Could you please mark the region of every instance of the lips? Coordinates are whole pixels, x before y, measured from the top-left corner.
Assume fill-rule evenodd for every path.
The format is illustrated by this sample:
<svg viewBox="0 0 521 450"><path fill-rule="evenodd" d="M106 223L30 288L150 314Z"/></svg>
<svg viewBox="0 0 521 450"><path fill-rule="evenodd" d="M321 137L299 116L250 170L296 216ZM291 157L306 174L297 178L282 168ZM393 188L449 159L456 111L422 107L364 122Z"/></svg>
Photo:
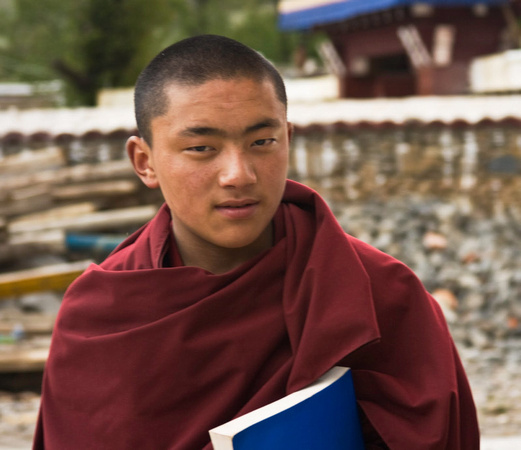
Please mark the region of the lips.
<svg viewBox="0 0 521 450"><path fill-rule="evenodd" d="M230 200L222 202L216 205L216 210L221 214L226 217L230 219L245 219L249 218L254 215L257 209L258 209L259 201L252 199L242 199L240 200Z"/></svg>

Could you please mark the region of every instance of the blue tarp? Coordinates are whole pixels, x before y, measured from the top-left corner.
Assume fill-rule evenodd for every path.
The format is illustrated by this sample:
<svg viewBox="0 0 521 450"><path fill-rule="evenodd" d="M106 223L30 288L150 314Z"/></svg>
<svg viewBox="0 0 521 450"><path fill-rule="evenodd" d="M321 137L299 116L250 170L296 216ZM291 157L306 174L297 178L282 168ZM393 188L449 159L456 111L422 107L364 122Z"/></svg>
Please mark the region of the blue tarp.
<svg viewBox="0 0 521 450"><path fill-rule="evenodd" d="M471 6L477 4L498 5L496 4L508 3L509 0L397 0L348 0L340 1L331 0L331 2L323 5L295 10L290 12L279 14L279 27L283 30L303 30L312 28L315 26L338 22L354 17L397 7L410 5L416 3L424 3L436 6Z"/></svg>

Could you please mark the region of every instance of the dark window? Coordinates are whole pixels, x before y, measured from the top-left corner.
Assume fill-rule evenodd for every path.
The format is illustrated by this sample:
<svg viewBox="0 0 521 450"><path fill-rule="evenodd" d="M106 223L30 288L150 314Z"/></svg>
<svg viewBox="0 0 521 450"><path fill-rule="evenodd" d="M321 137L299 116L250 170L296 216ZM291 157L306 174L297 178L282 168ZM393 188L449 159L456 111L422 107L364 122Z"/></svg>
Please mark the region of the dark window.
<svg viewBox="0 0 521 450"><path fill-rule="evenodd" d="M411 73L411 68L409 59L406 54L394 54L373 58L371 60L371 74L376 75L383 73Z"/></svg>

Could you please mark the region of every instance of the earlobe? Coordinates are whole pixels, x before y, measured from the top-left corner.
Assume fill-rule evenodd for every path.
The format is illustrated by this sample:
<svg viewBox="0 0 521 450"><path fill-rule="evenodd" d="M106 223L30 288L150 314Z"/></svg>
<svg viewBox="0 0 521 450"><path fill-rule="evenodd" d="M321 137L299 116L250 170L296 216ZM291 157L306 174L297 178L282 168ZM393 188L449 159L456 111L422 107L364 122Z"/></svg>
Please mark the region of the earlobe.
<svg viewBox="0 0 521 450"><path fill-rule="evenodd" d="M144 139L137 136L132 136L127 140L126 147L127 153L136 173L146 186L153 189L159 187L159 185L153 165L151 149Z"/></svg>

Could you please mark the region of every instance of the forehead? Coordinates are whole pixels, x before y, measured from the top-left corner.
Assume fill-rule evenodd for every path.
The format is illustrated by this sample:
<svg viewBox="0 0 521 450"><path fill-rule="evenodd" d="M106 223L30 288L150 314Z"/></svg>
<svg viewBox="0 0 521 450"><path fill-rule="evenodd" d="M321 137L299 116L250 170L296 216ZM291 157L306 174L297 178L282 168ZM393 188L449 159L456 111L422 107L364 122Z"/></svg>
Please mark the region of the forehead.
<svg viewBox="0 0 521 450"><path fill-rule="evenodd" d="M195 103L202 101L219 101L226 100L226 96L231 100L246 99L247 96L260 98L268 102L272 102L276 100L283 106L283 102L278 97L274 83L269 77L265 77L257 79L248 77L240 77L227 79L217 78L198 84L181 83L174 81L166 84L164 90L164 94L166 98L168 107L176 105L176 102L182 102L182 104Z"/></svg>
<svg viewBox="0 0 521 450"><path fill-rule="evenodd" d="M167 104L166 113L152 120L152 131L157 131L161 128L168 127L170 133L188 126L193 126L201 124L231 128L246 126L251 122L268 119L276 119L281 122L285 122L286 116L285 106L277 96L273 84L270 80L256 80L248 78L235 78L227 80L219 79L211 80L199 85L189 85L173 82L166 86L164 93Z"/></svg>

